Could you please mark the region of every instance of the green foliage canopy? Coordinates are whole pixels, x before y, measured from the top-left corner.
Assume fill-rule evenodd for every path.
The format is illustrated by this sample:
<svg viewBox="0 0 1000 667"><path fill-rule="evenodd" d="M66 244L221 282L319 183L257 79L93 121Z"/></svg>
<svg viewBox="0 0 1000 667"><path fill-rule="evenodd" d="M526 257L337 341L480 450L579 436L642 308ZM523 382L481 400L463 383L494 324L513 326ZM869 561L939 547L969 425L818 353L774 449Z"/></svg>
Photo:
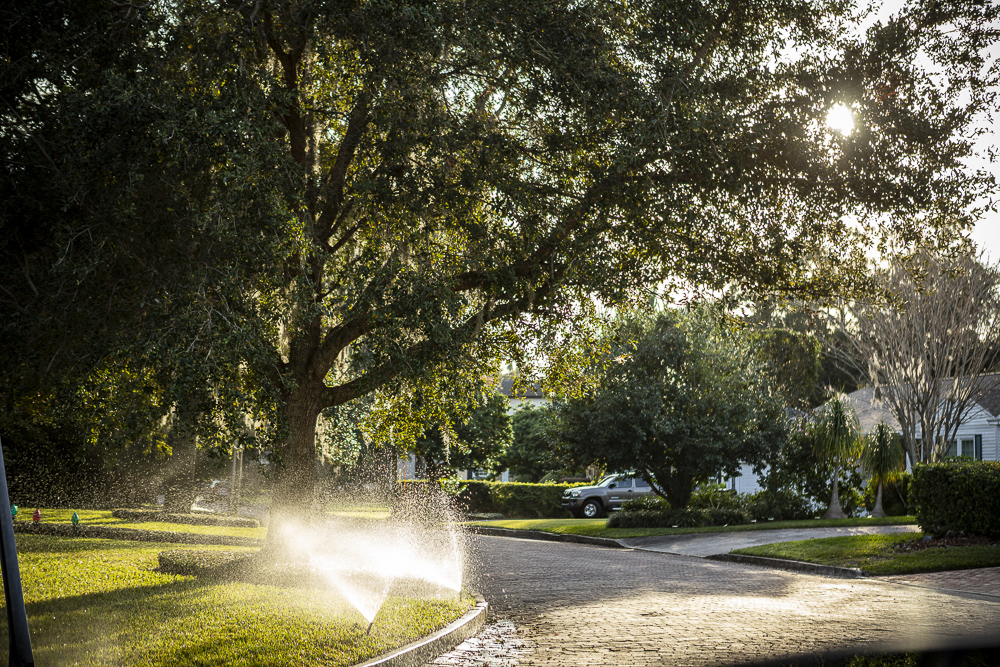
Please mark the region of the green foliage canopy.
<svg viewBox="0 0 1000 667"><path fill-rule="evenodd" d="M874 484L884 485L897 481L905 469L905 451L898 435L884 422L880 421L865 438L860 459L862 466L868 474Z"/></svg>

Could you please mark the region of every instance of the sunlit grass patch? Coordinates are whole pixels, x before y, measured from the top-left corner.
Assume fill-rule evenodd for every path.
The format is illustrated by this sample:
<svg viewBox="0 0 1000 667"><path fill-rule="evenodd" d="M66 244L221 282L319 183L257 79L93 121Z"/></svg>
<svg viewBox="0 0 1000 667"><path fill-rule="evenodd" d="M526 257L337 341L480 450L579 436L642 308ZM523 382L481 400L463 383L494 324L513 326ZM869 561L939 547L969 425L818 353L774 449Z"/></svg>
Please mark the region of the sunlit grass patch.
<svg viewBox="0 0 1000 667"><path fill-rule="evenodd" d="M44 508L39 508L41 523L61 523L70 524L73 512L77 513L81 524L92 525L121 525L121 520L113 517L110 510L66 509ZM32 514L36 508L20 507L17 517L17 521L32 521Z"/></svg>
<svg viewBox="0 0 1000 667"><path fill-rule="evenodd" d="M331 499L326 505L325 511L329 515L344 518L376 520L388 519L393 511L391 505L387 502L362 498L350 498L343 497Z"/></svg>
<svg viewBox="0 0 1000 667"><path fill-rule="evenodd" d="M779 543L734 550L732 553L800 561L828 565L857 568L870 575L888 575L1000 566L1000 546L966 546L929 548L911 552L898 551L897 545L923 538L923 533L858 535Z"/></svg>
<svg viewBox="0 0 1000 667"><path fill-rule="evenodd" d="M420 637L457 618L474 603L470 598L414 600L390 597L376 618L371 636L365 635L367 621L339 595L327 589L271 586L167 574L156 571L159 551L179 549L177 545L20 534L17 540L35 658L37 665L348 665L370 658ZM229 546L216 548L234 554L252 551ZM7 645L0 643L0 661L6 657ZM194 548L203 553L214 550L201 544Z"/></svg>
<svg viewBox="0 0 1000 667"><path fill-rule="evenodd" d="M518 530L532 530L557 533L585 535L618 539L653 536L721 532L736 532L790 528L841 527L884 525L911 525L916 523L914 516L901 517L869 518L852 518L835 520L819 519L792 521L766 521L743 525L723 526L665 528L606 528L607 519L539 519L475 521L466 525L513 529Z"/></svg>

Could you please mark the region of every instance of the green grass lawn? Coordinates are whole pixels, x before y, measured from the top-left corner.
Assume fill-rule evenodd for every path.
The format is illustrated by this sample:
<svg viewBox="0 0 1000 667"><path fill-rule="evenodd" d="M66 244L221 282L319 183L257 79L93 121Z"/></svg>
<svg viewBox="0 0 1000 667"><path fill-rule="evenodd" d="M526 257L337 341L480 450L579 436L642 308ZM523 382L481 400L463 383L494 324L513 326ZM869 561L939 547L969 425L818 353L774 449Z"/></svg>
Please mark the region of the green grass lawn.
<svg viewBox="0 0 1000 667"><path fill-rule="evenodd" d="M193 577L162 574L156 571L159 551L179 549L178 545L18 534L20 566L36 665L51 665L351 665L412 641L454 620L473 605L471 598L414 600L390 597L379 613L370 636L365 634L367 621L340 596L328 590L271 586L234 582L200 580ZM0 642L0 661L6 661L7 641ZM218 547L227 551L242 551L233 547ZM212 547L191 547L203 551Z"/></svg>
<svg viewBox="0 0 1000 667"><path fill-rule="evenodd" d="M606 528L606 519L537 519L482 521L469 522L468 525L504 528L519 530L530 530L611 538L615 539L679 534L765 530L788 528L798 528L916 524L915 516L900 517L868 518L853 518L838 520L819 519L795 521L773 521L761 522L744 525L684 528L644 528L626 529Z"/></svg>
<svg viewBox="0 0 1000 667"><path fill-rule="evenodd" d="M731 553L801 561L826 565L857 568L870 575L884 575L917 573L1000 566L1000 546L965 546L928 548L917 551L907 552L894 549L896 545L924 537L922 533L901 534L858 535L779 543L735 550Z"/></svg>

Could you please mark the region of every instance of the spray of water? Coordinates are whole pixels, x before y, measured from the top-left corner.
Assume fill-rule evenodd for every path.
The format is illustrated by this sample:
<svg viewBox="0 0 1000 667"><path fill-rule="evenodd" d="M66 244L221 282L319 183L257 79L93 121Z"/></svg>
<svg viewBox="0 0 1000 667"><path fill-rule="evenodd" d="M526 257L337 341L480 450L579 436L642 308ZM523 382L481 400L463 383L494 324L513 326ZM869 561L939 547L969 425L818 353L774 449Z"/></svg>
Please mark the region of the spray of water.
<svg viewBox="0 0 1000 667"><path fill-rule="evenodd" d="M404 512L387 520L371 521L329 518L321 523L272 525L272 530L280 530L285 544L318 575L355 607L368 622L369 628L391 591L397 589L410 596L440 597L453 596L461 591L464 560L462 538L454 524L439 516L427 517L426 512L417 518Z"/></svg>

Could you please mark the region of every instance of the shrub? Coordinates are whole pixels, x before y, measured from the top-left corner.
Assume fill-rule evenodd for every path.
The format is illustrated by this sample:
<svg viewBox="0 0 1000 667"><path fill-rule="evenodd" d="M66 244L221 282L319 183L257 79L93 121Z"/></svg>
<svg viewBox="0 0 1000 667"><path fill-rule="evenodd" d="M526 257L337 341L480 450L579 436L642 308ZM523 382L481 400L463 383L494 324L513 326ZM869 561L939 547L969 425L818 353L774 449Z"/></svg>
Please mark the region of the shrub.
<svg viewBox="0 0 1000 667"><path fill-rule="evenodd" d="M13 524L15 532L42 535L52 535L56 536L173 543L242 546L260 546L264 540L254 538L219 535L132 529L113 526L93 525L73 526L69 524L53 523L36 523L25 521L17 521Z"/></svg>
<svg viewBox="0 0 1000 667"><path fill-rule="evenodd" d="M696 490L692 495L688 506L693 509L725 509L746 511L746 497L722 485L712 484Z"/></svg>
<svg viewBox="0 0 1000 667"><path fill-rule="evenodd" d="M921 529L926 533L937 536L944 535L950 531L994 537L1000 537L1000 462L991 461L975 462L949 460L943 463L921 464L914 467L910 489L910 503Z"/></svg>
<svg viewBox="0 0 1000 667"><path fill-rule="evenodd" d="M244 573L252 562L254 552L237 552L220 550L204 551L186 549L165 551L158 554L159 571L163 573L204 577L218 577L223 578L236 577Z"/></svg>
<svg viewBox="0 0 1000 667"><path fill-rule="evenodd" d="M192 525L244 527L260 527L260 522L254 519L244 517L228 516L221 516L209 514L179 513L166 512L161 510L143 509L119 509L111 510L112 517L122 519L146 522L155 522L174 523Z"/></svg>
<svg viewBox="0 0 1000 667"><path fill-rule="evenodd" d="M623 509L613 514L606 523L608 528L643 528L716 526L746 524L751 522L749 516L741 510L727 509L701 509L683 508L681 509L645 509L631 510Z"/></svg>
<svg viewBox="0 0 1000 667"><path fill-rule="evenodd" d="M656 496L640 496L640 497L629 500L622 504L621 511L661 511L670 509L670 503L663 498Z"/></svg>
<svg viewBox="0 0 1000 667"><path fill-rule="evenodd" d="M513 517L555 518L568 516L568 512L561 507L561 499L564 491L571 487L568 485L478 482L489 485L490 494L497 512Z"/></svg>
<svg viewBox="0 0 1000 667"><path fill-rule="evenodd" d="M902 474L897 482L884 485L882 501L883 508L887 516L904 516L908 515L910 484L913 476L908 472ZM874 509L877 491L877 486L870 483L866 485L864 496L864 505L869 512Z"/></svg>
<svg viewBox="0 0 1000 667"><path fill-rule="evenodd" d="M554 518L563 518L569 516L568 512L561 507L562 492L578 484L543 484L508 482L509 483L470 480L461 484L453 500L458 510L467 513L499 513L509 517ZM414 502L415 497L426 497L431 482L424 480L410 480L397 484L395 498L394 511L399 511L405 504Z"/></svg>
<svg viewBox="0 0 1000 667"><path fill-rule="evenodd" d="M842 509L846 516L851 517L858 516L864 507L864 498L862 492L857 488L853 486L842 486L839 490L839 501Z"/></svg>
<svg viewBox="0 0 1000 667"><path fill-rule="evenodd" d="M752 519L760 521L769 519L780 520L799 520L812 518L814 514L814 507L810 500L790 490L780 490L772 491L764 490L748 497L747 510Z"/></svg>

